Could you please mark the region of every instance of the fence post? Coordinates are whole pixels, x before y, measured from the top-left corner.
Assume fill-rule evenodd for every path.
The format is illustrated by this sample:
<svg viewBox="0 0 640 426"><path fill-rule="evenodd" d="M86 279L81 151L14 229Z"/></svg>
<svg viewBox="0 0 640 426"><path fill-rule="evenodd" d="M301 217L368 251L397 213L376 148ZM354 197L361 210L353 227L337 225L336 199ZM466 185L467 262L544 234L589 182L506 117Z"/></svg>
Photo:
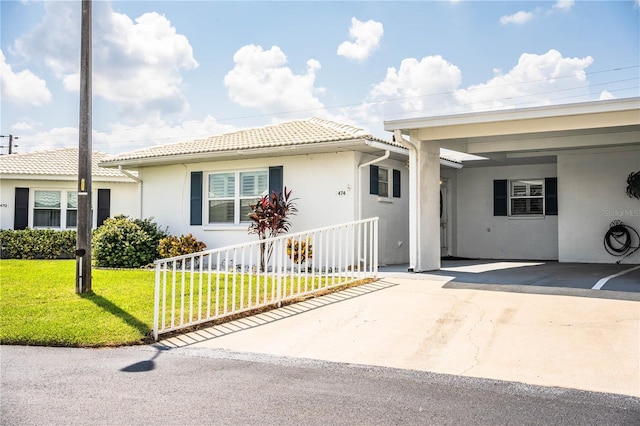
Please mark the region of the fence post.
<svg viewBox="0 0 640 426"><path fill-rule="evenodd" d="M158 341L159 321L159 312L160 290L160 278L161 274L160 263L157 263L156 266L155 289L154 290L154 319L153 328L154 326L153 333L154 341Z"/></svg>

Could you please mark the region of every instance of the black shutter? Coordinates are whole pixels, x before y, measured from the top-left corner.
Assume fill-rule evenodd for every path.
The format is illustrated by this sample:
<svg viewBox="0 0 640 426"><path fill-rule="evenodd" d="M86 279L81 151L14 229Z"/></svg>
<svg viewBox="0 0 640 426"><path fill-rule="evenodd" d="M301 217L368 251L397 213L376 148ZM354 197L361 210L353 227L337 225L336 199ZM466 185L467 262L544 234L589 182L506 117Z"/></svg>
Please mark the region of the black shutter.
<svg viewBox="0 0 640 426"><path fill-rule="evenodd" d="M401 196L401 174L400 170L395 170L394 168L393 173L393 197L400 198Z"/></svg>
<svg viewBox="0 0 640 426"><path fill-rule="evenodd" d="M508 216L508 180L494 180L493 184L494 200L494 216Z"/></svg>
<svg viewBox="0 0 640 426"><path fill-rule="evenodd" d="M370 194L377 195L379 194L379 190L378 186L379 180L379 171L378 166L372 165L370 167Z"/></svg>
<svg viewBox="0 0 640 426"><path fill-rule="evenodd" d="M15 196L14 223L14 229L19 230L26 229L28 226L29 198L29 188L15 188Z"/></svg>
<svg viewBox="0 0 640 426"><path fill-rule="evenodd" d="M557 178L545 178L545 215L558 215L557 190Z"/></svg>
<svg viewBox="0 0 640 426"><path fill-rule="evenodd" d="M97 227L99 227L103 224L106 219L110 217L110 189L98 189L97 212Z"/></svg>
<svg viewBox="0 0 640 426"><path fill-rule="evenodd" d="M202 225L202 210L203 202L202 198L203 186L203 172L191 172L190 189L190 225Z"/></svg>
<svg viewBox="0 0 640 426"><path fill-rule="evenodd" d="M283 189L283 166L277 166L273 167L269 167L269 194L274 193L278 194L282 193Z"/></svg>

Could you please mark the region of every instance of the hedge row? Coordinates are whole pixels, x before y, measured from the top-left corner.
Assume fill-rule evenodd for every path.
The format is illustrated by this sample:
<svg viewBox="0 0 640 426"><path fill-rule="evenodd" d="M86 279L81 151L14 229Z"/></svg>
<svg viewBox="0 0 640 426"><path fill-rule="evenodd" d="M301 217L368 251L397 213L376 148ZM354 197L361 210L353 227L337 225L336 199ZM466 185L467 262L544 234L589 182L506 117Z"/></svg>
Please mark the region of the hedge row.
<svg viewBox="0 0 640 426"><path fill-rule="evenodd" d="M191 235L177 237L170 235L151 219L134 219L121 215L105 220L101 227L93 231L92 240L92 259L95 266L103 267L138 268L149 264L159 257L163 258L200 251L207 246L203 243L198 241ZM22 230L0 230L0 258L7 259L68 259L75 258L76 242L76 230L31 229Z"/></svg>
<svg viewBox="0 0 640 426"><path fill-rule="evenodd" d="M76 242L76 231L72 230L68 230L60 231L48 229L28 229L21 230L0 230L0 258L7 259L68 259L75 258Z"/></svg>

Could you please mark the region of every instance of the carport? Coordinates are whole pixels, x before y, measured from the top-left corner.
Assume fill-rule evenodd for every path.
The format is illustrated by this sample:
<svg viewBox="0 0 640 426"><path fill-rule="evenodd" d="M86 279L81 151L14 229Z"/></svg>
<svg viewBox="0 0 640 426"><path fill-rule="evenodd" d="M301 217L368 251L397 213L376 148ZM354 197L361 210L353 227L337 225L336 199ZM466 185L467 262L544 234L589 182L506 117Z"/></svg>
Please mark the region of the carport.
<svg viewBox="0 0 640 426"><path fill-rule="evenodd" d="M410 118L384 122L385 129L394 133L395 140L409 148L410 196L410 270L416 273L440 269L442 255L470 258L503 259L538 259L574 263L613 263L619 260L604 249L603 238L616 220L640 232L640 202L632 195L640 193L632 177L640 175L640 97L591 102L460 114L444 116ZM438 160L441 149L475 156L476 160L462 161L462 169L441 169ZM443 181L448 189L448 220L443 220L438 201ZM640 250L622 260L622 264L640 264ZM632 233L630 245L638 247L638 237ZM450 229L445 234L439 231L444 221ZM443 244L443 238L451 238L450 242ZM443 246L448 248L448 253L442 253Z"/></svg>

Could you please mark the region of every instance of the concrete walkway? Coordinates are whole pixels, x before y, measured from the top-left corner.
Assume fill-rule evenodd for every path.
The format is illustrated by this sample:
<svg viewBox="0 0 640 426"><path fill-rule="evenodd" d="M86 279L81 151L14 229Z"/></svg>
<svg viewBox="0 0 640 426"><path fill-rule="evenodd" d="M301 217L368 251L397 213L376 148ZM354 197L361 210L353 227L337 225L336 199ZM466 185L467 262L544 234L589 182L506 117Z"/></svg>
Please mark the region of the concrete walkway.
<svg viewBox="0 0 640 426"><path fill-rule="evenodd" d="M214 327L159 341L166 348L187 346L389 367L512 381L530 384L621 394L640 397L640 305L639 301L528 292L488 291L476 288L445 288L451 277L434 275L390 273L376 282Z"/></svg>

